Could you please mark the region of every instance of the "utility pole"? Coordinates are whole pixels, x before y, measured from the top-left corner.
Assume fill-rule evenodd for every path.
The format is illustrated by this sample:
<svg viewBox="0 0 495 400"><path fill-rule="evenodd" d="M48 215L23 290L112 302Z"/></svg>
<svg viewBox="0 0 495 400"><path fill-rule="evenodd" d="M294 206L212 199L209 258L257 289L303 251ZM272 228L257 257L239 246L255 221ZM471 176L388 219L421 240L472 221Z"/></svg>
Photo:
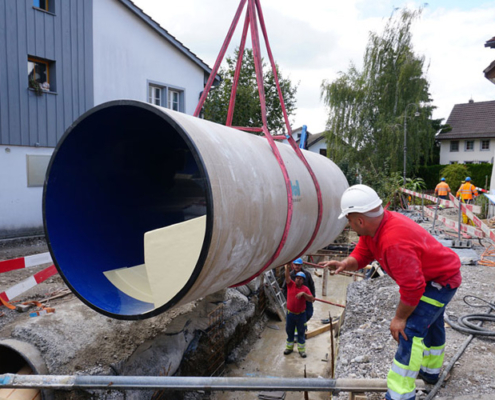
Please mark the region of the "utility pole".
<svg viewBox="0 0 495 400"><path fill-rule="evenodd" d="M413 115L416 117L420 115L418 111L419 106L415 103L411 103L406 106L404 113L404 151L403 172L403 185L405 188L406 184L406 175L407 153L407 110L409 106L414 106L416 110L415 114Z"/></svg>

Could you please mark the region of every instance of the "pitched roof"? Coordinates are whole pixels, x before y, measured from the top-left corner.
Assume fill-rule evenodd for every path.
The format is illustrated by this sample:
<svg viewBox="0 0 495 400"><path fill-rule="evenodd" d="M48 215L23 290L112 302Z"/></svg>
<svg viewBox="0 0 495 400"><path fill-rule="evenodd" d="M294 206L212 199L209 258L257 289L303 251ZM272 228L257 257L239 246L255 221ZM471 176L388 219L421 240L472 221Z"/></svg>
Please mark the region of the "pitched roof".
<svg viewBox="0 0 495 400"><path fill-rule="evenodd" d="M308 148L313 145L322 140L324 140L326 139L324 134L326 133L324 132L320 132L322 133L314 134L310 135L307 144Z"/></svg>
<svg viewBox="0 0 495 400"><path fill-rule="evenodd" d="M209 66L188 48L173 36L165 29L161 25L155 21L140 8L134 4L133 0L120 0L118 1L124 5L132 11L142 20L146 23L161 36L167 40L186 56L203 69L206 73L211 74L212 70ZM216 75L215 80L220 81L221 79L219 75Z"/></svg>
<svg viewBox="0 0 495 400"><path fill-rule="evenodd" d="M477 102L471 101L468 103L455 105L447 121L452 128L451 132L441 133L436 136L436 140L476 138L488 138L495 137L495 101L491 101Z"/></svg>

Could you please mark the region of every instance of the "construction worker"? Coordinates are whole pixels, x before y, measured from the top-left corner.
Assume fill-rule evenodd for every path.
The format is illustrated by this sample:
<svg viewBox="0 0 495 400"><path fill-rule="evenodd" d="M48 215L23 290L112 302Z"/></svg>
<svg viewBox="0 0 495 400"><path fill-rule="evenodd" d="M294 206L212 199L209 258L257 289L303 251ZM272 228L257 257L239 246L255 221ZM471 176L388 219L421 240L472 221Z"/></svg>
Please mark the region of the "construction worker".
<svg viewBox="0 0 495 400"><path fill-rule="evenodd" d="M338 273L345 270L355 271L364 267L374 260L378 261L382 267L399 286L400 300L390 326L390 331L398 346L392 366L387 377L387 400L415 400L415 380L418 375L427 383L436 383L443 363L445 342L444 314L445 308L461 284L460 263L459 257L450 249L444 246L420 226L408 218L398 213L383 210L382 201L373 189L364 185L356 185L346 189L341 198L342 213L339 218L347 218L350 226L359 236L358 244L350 256L342 261L335 260L319 263L334 270Z"/></svg>
<svg viewBox="0 0 495 400"><path fill-rule="evenodd" d="M305 332L306 314L306 301L314 302L315 298L311 294L309 288L302 283L306 277L303 272L296 273L295 281L291 279L290 274L289 266L285 264L285 279L287 287L287 307L286 328L287 338L286 347L284 351L284 355L287 355L293 352L295 329L297 328L298 332ZM299 353L302 358L306 358L305 339L305 335L299 335L297 345Z"/></svg>
<svg viewBox="0 0 495 400"><path fill-rule="evenodd" d="M449 186L445 181L445 177L442 177L440 181L442 181L436 186L435 191L435 195L438 195L439 198L442 199L448 200L449 199L448 195L451 190Z"/></svg>
<svg viewBox="0 0 495 400"><path fill-rule="evenodd" d="M478 196L478 192L475 186L471 183L471 179L470 177L466 177L465 181L462 183L458 190L456 194L456 197L461 199L461 201L467 204L471 204L473 201L473 195L474 197Z"/></svg>
<svg viewBox="0 0 495 400"><path fill-rule="evenodd" d="M302 258L298 258L292 262L292 269L290 275L291 279L295 280L296 274L299 272L304 272L305 276L303 284L308 287L312 295L316 298L315 284L310 272L303 268L303 262ZM307 322L312 318L314 310L312 302L308 301L306 304L306 332L307 330ZM287 289L284 283L284 294L287 299Z"/></svg>

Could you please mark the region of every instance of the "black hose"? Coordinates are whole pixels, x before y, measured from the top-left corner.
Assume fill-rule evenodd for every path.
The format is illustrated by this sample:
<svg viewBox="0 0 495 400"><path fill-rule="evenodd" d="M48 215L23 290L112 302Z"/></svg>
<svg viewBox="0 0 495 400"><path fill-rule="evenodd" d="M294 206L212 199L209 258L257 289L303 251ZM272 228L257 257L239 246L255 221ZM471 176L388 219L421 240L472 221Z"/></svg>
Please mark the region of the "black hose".
<svg viewBox="0 0 495 400"><path fill-rule="evenodd" d="M469 295L464 297L464 302L470 306L475 307L490 307L487 314L475 314L467 315L458 320L459 324L457 324L450 319L446 314L445 319L450 326L455 329L471 335L465 340L465 341L451 360L445 367L436 384L424 400L432 400L440 389L443 383L456 362L461 356L474 337L475 335L494 336L495 332L481 329L484 320L493 320L490 313L495 310L495 304L490 303L476 296ZM461 321L467 317L469 319L474 319L480 321L474 328L470 328ZM470 304L467 300L467 298L473 298L487 304Z"/></svg>
<svg viewBox="0 0 495 400"><path fill-rule="evenodd" d="M495 337L495 331L487 329L483 329L480 325L482 324L475 325L472 321L477 321L481 322L486 321L490 321L495 322L495 315L488 313L484 314L468 314L459 318L453 319L446 314L445 315L445 321L454 329L469 334L481 336L491 336ZM495 311L495 304L489 302L476 296L468 295L463 299L466 304L473 307L489 307L490 311ZM468 302L468 298L476 299L477 300L484 304L479 303L475 304Z"/></svg>

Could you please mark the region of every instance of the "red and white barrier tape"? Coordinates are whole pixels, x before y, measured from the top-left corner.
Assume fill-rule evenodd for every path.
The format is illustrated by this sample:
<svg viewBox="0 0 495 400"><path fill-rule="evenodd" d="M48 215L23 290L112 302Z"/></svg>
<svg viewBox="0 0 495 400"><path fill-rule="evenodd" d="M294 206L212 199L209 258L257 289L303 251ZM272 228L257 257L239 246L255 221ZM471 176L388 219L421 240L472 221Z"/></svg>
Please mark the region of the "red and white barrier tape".
<svg viewBox="0 0 495 400"><path fill-rule="evenodd" d="M0 298L7 302L11 301L13 299L28 290L40 283L46 280L58 272L55 266L51 265L51 266L46 268L30 277L13 286L5 291L0 293Z"/></svg>
<svg viewBox="0 0 495 400"><path fill-rule="evenodd" d="M13 259L2 261L0 261L0 273L26 268L28 268L47 263L54 263L49 252L45 253L37 254L20 258Z"/></svg>
<svg viewBox="0 0 495 400"><path fill-rule="evenodd" d="M475 227L461 223L461 232L465 232L473 236L481 238L485 237L484 233L480 230ZM459 230L459 226L458 222L443 216L437 215L437 220L443 223L447 227L454 228L452 229ZM426 207L424 208L425 214L434 219L434 210Z"/></svg>
<svg viewBox="0 0 495 400"><path fill-rule="evenodd" d="M479 227L486 237L490 238L494 243L495 241L495 233L491 230L489 226L487 225L480 219L469 209L469 205L462 203L461 202L461 207L462 211L468 218L472 220L477 227ZM452 194L450 194L451 198L451 200L455 203L457 208L459 207L459 201L452 196Z"/></svg>
<svg viewBox="0 0 495 400"><path fill-rule="evenodd" d="M412 191L413 190L403 189L405 188L400 188L401 192L407 193L420 198L422 197L435 203L437 203L439 200L441 205L443 205L447 207L455 207L455 203L453 201L447 200L437 198L437 197ZM481 213L481 207L479 206L466 204L465 206L471 211L475 213ZM450 193L449 193L451 200L453 199L456 200L454 196Z"/></svg>

